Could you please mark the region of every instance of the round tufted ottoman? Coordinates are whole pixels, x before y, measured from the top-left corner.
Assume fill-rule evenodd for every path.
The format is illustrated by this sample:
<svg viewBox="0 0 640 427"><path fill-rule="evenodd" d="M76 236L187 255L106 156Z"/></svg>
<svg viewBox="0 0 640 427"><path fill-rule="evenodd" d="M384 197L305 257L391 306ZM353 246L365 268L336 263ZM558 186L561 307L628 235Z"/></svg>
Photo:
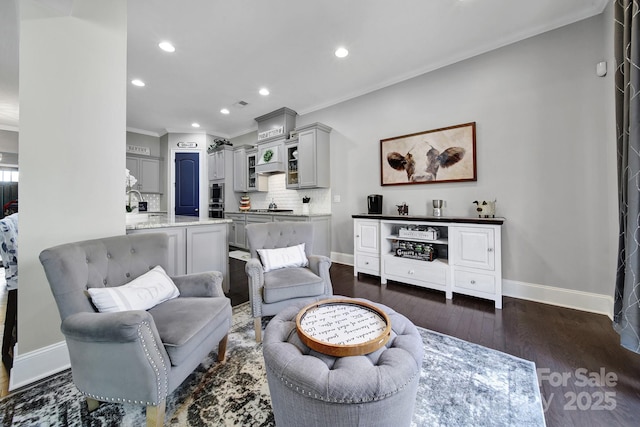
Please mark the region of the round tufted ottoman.
<svg viewBox="0 0 640 427"><path fill-rule="evenodd" d="M392 329L391 337L386 345L377 351L363 356L333 357L313 351L299 339L296 329L296 315L307 303L300 303L284 309L269 322L264 335L263 352L275 419L277 427L320 426L365 426L398 427L410 425L414 408L423 355L423 342L416 328L406 317L383 305L372 303L386 312L391 321Z"/></svg>

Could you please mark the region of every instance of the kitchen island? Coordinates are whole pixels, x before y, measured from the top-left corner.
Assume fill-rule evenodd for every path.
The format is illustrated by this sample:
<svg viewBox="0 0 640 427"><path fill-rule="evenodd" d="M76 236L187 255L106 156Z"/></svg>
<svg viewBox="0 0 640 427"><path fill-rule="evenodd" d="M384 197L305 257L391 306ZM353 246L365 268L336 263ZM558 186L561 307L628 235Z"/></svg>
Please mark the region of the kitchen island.
<svg viewBox="0 0 640 427"><path fill-rule="evenodd" d="M209 271L220 271L223 275L223 288L226 293L229 289L228 264L228 224L233 222L228 219L201 218L188 216L180 216L164 214L142 213L127 216L126 234L154 233L163 232L169 236L169 262L167 274L174 276Z"/></svg>

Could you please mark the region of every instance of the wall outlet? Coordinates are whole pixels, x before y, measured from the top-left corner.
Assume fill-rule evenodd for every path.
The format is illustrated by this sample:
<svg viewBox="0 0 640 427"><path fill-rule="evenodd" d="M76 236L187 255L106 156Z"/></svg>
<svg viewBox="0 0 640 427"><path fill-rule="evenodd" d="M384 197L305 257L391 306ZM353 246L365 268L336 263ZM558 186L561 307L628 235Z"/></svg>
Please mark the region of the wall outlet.
<svg viewBox="0 0 640 427"><path fill-rule="evenodd" d="M333 202L336 203L340 203L341 201L341 196L339 195L334 195L333 198Z"/></svg>

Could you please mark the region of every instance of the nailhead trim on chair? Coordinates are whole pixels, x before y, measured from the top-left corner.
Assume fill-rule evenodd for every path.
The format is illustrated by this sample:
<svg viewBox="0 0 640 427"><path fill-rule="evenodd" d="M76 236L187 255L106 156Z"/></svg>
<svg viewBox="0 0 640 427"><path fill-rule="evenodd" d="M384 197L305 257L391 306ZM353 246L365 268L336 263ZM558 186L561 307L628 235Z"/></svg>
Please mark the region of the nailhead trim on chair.
<svg viewBox="0 0 640 427"><path fill-rule="evenodd" d="M158 368L155 362L149 353L143 336L141 330L142 326L146 327L148 333L152 336L152 331L148 322L142 322L138 328L138 335L141 340L145 354L151 365L156 372L158 396L166 396L168 388L167 379L168 375L166 366L163 359L161 357L161 362L164 373L164 389L163 391ZM155 350L156 354L160 354L155 340L156 339L152 340L153 348ZM155 402L154 406L158 404Z"/></svg>
<svg viewBox="0 0 640 427"><path fill-rule="evenodd" d="M163 391L158 368L156 364L149 353L141 328L144 326L151 335L152 331L148 322L142 322L138 327L138 336L140 339L146 356L156 374L158 397L162 396L166 397L168 388L167 379L167 370L163 358L162 361L162 368L165 374L164 389L164 393ZM79 390L84 396L100 401L118 403L128 403L139 404L149 406L157 406L160 402L147 402L122 398L109 397L96 395ZM155 340L152 340L153 347L156 352L159 353ZM163 397L160 401L161 403L164 399Z"/></svg>

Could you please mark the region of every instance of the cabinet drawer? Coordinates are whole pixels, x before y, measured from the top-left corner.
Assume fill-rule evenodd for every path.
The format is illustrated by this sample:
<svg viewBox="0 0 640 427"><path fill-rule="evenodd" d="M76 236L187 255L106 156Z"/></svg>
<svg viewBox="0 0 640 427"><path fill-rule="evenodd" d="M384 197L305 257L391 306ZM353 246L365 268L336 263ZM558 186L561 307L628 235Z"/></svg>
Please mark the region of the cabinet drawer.
<svg viewBox="0 0 640 427"><path fill-rule="evenodd" d="M357 254L357 258L356 265L358 269L363 271L365 270L374 271L379 275L380 267L380 258L375 256Z"/></svg>
<svg viewBox="0 0 640 427"><path fill-rule="evenodd" d="M454 283L455 288L471 290L480 292L491 293L491 294L495 293L495 275L484 274L475 272L462 271L456 270L454 273L455 278Z"/></svg>
<svg viewBox="0 0 640 427"><path fill-rule="evenodd" d="M442 264L419 261L403 260L397 257L390 259L385 259L384 264L384 270L386 275L394 276L400 279L407 279L413 281L423 281L432 283L438 285L446 286L447 280L447 268L443 268Z"/></svg>

